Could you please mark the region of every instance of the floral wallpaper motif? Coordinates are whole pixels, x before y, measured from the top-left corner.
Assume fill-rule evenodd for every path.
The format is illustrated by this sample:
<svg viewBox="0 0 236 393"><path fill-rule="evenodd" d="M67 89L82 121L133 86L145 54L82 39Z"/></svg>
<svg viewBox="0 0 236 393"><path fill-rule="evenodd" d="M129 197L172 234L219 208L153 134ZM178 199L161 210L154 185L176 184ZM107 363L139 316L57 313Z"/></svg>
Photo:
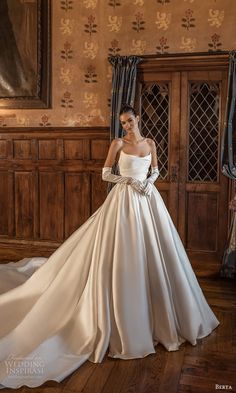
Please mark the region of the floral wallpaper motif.
<svg viewBox="0 0 236 393"><path fill-rule="evenodd" d="M131 55L158 54L185 52L210 52L236 49L236 26L235 22L236 8L235 0L84 0L53 0L52 7L52 108L47 110L10 110L0 109L0 127L16 127L39 126L43 127L78 126L108 126L110 117L110 102L112 71L111 67L107 59L109 54Z"/></svg>

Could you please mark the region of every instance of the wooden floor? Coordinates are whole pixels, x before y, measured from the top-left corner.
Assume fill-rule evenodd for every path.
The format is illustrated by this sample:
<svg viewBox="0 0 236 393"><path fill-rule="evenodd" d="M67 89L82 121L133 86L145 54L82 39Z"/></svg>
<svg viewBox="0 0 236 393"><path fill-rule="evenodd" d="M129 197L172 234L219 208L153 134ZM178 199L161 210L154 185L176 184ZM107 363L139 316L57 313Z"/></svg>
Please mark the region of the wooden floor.
<svg viewBox="0 0 236 393"><path fill-rule="evenodd" d="M236 284L235 280L199 278L199 282L209 302L221 323L219 327L208 337L198 341L198 345L194 347L187 343L183 344L178 352L167 352L162 346L158 344L156 353L142 359L132 360L122 360L105 357L102 363L95 364L88 361L70 376L60 383L50 381L38 388L31 389L26 387L16 390L14 392L61 393L155 393L207 393L225 391L236 392ZM1 393L13 392L11 389L2 389Z"/></svg>

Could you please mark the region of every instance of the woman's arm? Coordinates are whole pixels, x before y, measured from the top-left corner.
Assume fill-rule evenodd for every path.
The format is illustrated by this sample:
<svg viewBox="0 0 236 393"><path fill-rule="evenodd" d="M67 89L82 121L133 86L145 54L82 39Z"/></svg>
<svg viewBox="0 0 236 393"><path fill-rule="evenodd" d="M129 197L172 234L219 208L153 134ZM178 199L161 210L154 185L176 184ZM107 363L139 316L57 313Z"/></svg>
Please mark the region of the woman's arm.
<svg viewBox="0 0 236 393"><path fill-rule="evenodd" d="M153 140L149 138L147 140L150 146L150 150L152 157L151 166L153 167L157 167L158 165L157 156L156 145L154 141L155 140Z"/></svg>
<svg viewBox="0 0 236 393"><path fill-rule="evenodd" d="M153 189L153 185L160 173L159 172L157 160L156 144L155 143L152 139L148 138L148 143L150 144L150 148L152 157L151 164L151 175L147 178L145 182L144 193L146 195L151 195Z"/></svg>
<svg viewBox="0 0 236 393"><path fill-rule="evenodd" d="M120 150L122 148L123 144L122 140L119 138L117 138L112 141L108 152L106 160L104 164L104 167L111 167L115 164L116 160L117 154Z"/></svg>
<svg viewBox="0 0 236 393"><path fill-rule="evenodd" d="M112 174L112 166L115 164L116 160L117 154L121 148L123 142L118 138L113 140L110 146L107 157L102 170L102 180L114 183L119 183L130 184L132 180L133 179L129 177L125 177L118 175Z"/></svg>

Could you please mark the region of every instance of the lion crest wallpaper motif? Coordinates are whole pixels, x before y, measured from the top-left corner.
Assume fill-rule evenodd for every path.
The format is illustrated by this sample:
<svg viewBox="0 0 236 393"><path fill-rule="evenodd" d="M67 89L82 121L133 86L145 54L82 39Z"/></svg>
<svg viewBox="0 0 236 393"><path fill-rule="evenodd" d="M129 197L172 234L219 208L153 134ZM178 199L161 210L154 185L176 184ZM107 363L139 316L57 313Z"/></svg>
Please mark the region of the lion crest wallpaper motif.
<svg viewBox="0 0 236 393"><path fill-rule="evenodd" d="M224 50L231 50L236 48L236 27L235 23L236 9L236 1L230 0L163 0L53 0L52 5L52 108L44 110L34 110L0 109L0 127L9 127L78 127L109 126L109 121L112 69L107 59L109 54L132 55L138 55L193 52L212 52Z"/></svg>

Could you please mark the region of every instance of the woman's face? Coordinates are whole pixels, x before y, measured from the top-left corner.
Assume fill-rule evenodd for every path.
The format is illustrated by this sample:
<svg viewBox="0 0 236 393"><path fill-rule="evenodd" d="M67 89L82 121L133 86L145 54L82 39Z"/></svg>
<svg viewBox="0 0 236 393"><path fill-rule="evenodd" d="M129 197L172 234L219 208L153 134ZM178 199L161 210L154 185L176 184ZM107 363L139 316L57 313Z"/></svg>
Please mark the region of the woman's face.
<svg viewBox="0 0 236 393"><path fill-rule="evenodd" d="M135 116L132 112L127 112L120 115L120 121L123 128L126 132L127 133L132 133L136 131L137 131L138 127L139 116Z"/></svg>

